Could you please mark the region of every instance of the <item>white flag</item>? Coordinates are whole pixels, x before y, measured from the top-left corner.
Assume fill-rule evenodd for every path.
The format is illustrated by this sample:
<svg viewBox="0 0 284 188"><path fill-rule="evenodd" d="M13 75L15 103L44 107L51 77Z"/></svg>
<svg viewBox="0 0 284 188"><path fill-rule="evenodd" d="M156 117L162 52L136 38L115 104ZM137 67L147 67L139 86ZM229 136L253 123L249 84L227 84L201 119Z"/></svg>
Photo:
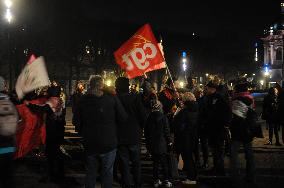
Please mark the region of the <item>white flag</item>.
<svg viewBox="0 0 284 188"><path fill-rule="evenodd" d="M16 92L18 96L19 99L22 99L26 93L30 92L37 89L41 87L48 86L50 83L47 71L43 57L39 57L32 62L27 64L26 65L19 76L17 80L16 87Z"/></svg>

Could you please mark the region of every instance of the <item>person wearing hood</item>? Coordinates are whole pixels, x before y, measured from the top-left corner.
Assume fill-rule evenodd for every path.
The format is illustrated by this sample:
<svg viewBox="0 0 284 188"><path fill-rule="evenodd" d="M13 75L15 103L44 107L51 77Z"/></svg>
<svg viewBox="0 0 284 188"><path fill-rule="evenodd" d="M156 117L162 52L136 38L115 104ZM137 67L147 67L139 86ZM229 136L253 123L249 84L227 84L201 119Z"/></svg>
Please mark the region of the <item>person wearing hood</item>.
<svg viewBox="0 0 284 188"><path fill-rule="evenodd" d="M151 112L146 122L145 126L144 133L146 140L146 144L147 150L151 153L153 162L153 169L154 187L158 187L162 185L162 182L159 177L159 167L161 164L164 178L164 187L172 187L172 183L168 180L170 179L169 174L169 166L168 159L167 155L172 145L170 134L169 125L167 117L163 113L162 109L162 105L158 99L156 95L152 95L150 100L151 106Z"/></svg>
<svg viewBox="0 0 284 188"><path fill-rule="evenodd" d="M184 169L187 174L187 179L182 183L187 184L196 184L197 174L196 166L194 157L194 153L196 145L197 139L198 112L198 104L194 95L190 92L183 93L182 99L184 106L182 110L175 116L173 121L175 137L176 138L175 143L175 148L180 151L182 158L184 162Z"/></svg>
<svg viewBox="0 0 284 188"><path fill-rule="evenodd" d="M44 105L39 105L30 103L27 101L23 101L32 111L41 112L46 114L46 118L45 122L46 128L46 142L45 153L47 157L48 169L48 173L47 177L43 177L42 181L56 181L54 182L62 181L64 177L64 158L62 153L60 149L60 146L64 140L64 135L66 120L65 122L66 109L64 103L60 97L61 91L61 86L50 86L47 91L48 95L48 99Z"/></svg>
<svg viewBox="0 0 284 188"><path fill-rule="evenodd" d="M129 162L131 161L133 169L132 172L133 172L134 186L135 188L142 187L141 174L140 144L142 135L142 131L144 124L146 120L146 112L142 103L142 101L139 94L134 93L130 93L129 88L129 79L125 77L120 77L116 79L115 84L117 96L120 100L126 111L128 115L127 121L118 124L117 134L118 136L118 156L120 163L121 167L122 179L122 188L131 188L131 175L130 171Z"/></svg>

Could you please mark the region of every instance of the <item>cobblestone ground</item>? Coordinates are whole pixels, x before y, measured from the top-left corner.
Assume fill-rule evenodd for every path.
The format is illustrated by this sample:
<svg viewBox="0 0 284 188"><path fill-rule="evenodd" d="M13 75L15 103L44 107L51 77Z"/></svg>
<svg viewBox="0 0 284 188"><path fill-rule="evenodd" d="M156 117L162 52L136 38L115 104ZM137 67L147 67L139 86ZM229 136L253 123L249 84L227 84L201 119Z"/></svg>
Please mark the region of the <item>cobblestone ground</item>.
<svg viewBox="0 0 284 188"><path fill-rule="evenodd" d="M17 187L24 188L57 188L61 187L72 188L83 188L84 186L85 169L84 165L82 149L78 138L72 133L73 131L70 125L71 116L67 114L67 123L68 123L66 136L64 148L71 157L70 158L66 156L66 178L64 182L60 184L48 183L40 183L39 180L44 174L44 167L45 161L44 157L39 157L34 154L31 154L20 160L16 161L16 181ZM265 145L268 137L268 131L263 123L263 130L265 135L265 139L255 139L254 142L253 147L255 155L256 165L257 170L256 173L256 179L258 187L263 188L284 188L284 146ZM228 175L221 177L207 176L204 171L200 170L198 183L197 185L185 186L180 184L179 182L175 183L174 187L195 187L210 188L231 187ZM152 187L151 168L151 160L145 156L145 149L143 146L142 151L142 171L144 183L144 187ZM245 161L242 149L240 152L240 157L242 172L243 176L245 172ZM227 156L225 160L226 171L229 172L229 157ZM119 187L119 183L115 182L113 187ZM178 167L182 168L182 162L181 160ZM209 164L212 166L212 159ZM70 109L68 109L68 114L70 114ZM242 187L251 187L245 185ZM183 177L182 173L180 177Z"/></svg>

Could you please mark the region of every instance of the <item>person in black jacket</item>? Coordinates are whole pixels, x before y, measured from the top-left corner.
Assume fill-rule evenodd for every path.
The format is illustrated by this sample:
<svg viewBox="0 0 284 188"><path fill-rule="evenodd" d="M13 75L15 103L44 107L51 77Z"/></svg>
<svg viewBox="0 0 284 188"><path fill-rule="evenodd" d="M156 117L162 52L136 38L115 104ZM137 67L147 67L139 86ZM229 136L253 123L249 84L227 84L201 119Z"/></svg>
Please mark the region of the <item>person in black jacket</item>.
<svg viewBox="0 0 284 188"><path fill-rule="evenodd" d="M252 147L253 136L251 132L248 127L249 125L247 120L247 116L249 108L253 108L254 100L248 91L248 86L246 83L242 83L235 86L235 92L233 97L232 106L232 112L233 116L230 127L231 133L231 159L232 179L235 186L240 185L239 176L239 161L238 157L240 145L242 144L244 148L245 157L246 161L246 180L250 183L254 184L255 170L255 165Z"/></svg>
<svg viewBox="0 0 284 188"><path fill-rule="evenodd" d="M201 115L204 113L201 113L205 110L206 98L204 94L206 93L206 90L203 91L202 89L198 88L197 87L194 91L194 94L196 98L196 100L198 104L198 114L199 118L198 119L197 138L196 146L195 151L195 155L196 163L197 167L201 167L205 169L206 169L209 167L208 162L209 155L208 140L205 130L204 125L204 120ZM203 162L202 167L200 163L199 148L199 144L198 140L200 139L200 143L202 152Z"/></svg>
<svg viewBox="0 0 284 188"><path fill-rule="evenodd" d="M169 126L167 117L163 114L162 109L162 105L158 100L156 95L153 95L151 102L152 111L149 116L145 125L144 133L146 140L146 145L152 156L153 164L153 169L154 187L159 187L162 183L159 178L159 167L161 164L162 168L164 177L164 183L165 187L171 187L172 183L169 180L169 165L167 155L172 144L170 134Z"/></svg>
<svg viewBox="0 0 284 188"><path fill-rule="evenodd" d="M79 103L81 97L85 94L85 90L84 86L82 82L78 82L74 93L72 94L70 99L72 110L73 115L74 115ZM74 125L74 121L72 118L72 122Z"/></svg>
<svg viewBox="0 0 284 188"><path fill-rule="evenodd" d="M117 131L118 137L118 156L120 160L121 171L122 175L122 188L131 188L131 181L129 163L131 161L133 168L134 187L142 187L141 174L140 144L142 134L142 130L144 123L146 119L146 113L139 94L129 92L129 79L124 77L120 77L116 80L115 84L117 95L125 109L128 115L128 119L123 123L118 123L118 127Z"/></svg>
<svg viewBox="0 0 284 188"><path fill-rule="evenodd" d="M83 137L83 141L87 157L87 163L86 188L94 188L96 184L96 172L98 165L97 161L101 161L101 183L103 188L111 188L113 180L113 165L116 157L117 141L117 122L122 121L122 122L127 120L128 116L119 99L115 96L104 93L104 83L102 77L98 75L90 76L90 88L87 94L83 96L79 102L78 107L74 115L74 120L76 131L80 133Z"/></svg>
<svg viewBox="0 0 284 188"><path fill-rule="evenodd" d="M272 145L273 135L273 131L275 136L276 142L276 146L281 146L280 142L279 141L278 127L277 110L277 95L278 91L276 88L272 87L271 87L268 92L268 95L264 98L263 105L263 117L265 117L266 121L267 125L268 123L269 133L269 140L267 144L268 145Z"/></svg>
<svg viewBox="0 0 284 188"><path fill-rule="evenodd" d="M53 86L48 88L48 99L45 105L38 105L30 103L26 100L25 103L32 111L38 111L46 113L46 118L45 122L46 126L46 145L45 152L47 157L48 167L48 175L47 179L41 179L47 181L59 181L63 180L64 174L64 164L63 155L60 149L60 145L61 145L64 139L64 135L65 125L66 124L65 119L66 110L63 102L60 97L61 91L61 87L57 86Z"/></svg>
<svg viewBox="0 0 284 188"><path fill-rule="evenodd" d="M196 184L197 173L194 155L197 139L197 134L198 112L198 104L194 95L190 92L186 92L182 97L183 105L184 103L184 108L175 116L173 121L175 137L176 138L175 142L175 146L179 148L184 164L184 169L187 173L187 179L182 183L187 184Z"/></svg>
<svg viewBox="0 0 284 188"><path fill-rule="evenodd" d="M210 170L213 174L218 175L225 175L224 166L224 141L226 137L226 131L230 123L231 117L231 111L230 106L222 96L217 93L218 85L214 84L213 82L209 82L206 87L207 91L206 94L206 102L204 110L201 115L204 120L204 128L206 129L206 133L208 138L209 144L212 150L213 160L213 169Z"/></svg>

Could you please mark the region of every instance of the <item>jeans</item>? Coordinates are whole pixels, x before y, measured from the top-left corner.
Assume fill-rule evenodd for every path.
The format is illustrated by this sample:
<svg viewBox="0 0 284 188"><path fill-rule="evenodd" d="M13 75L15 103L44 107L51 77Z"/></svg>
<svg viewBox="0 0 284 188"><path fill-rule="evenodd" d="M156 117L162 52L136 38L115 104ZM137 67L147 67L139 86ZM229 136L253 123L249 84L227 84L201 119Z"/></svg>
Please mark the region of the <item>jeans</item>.
<svg viewBox="0 0 284 188"><path fill-rule="evenodd" d="M237 141L232 141L231 146L231 163L232 177L234 181L238 181L239 175L239 157L238 157L240 145L242 144L244 148L246 163L246 179L251 182L254 182L255 174L255 166L253 152L252 147L252 143L244 143Z"/></svg>
<svg viewBox="0 0 284 188"><path fill-rule="evenodd" d="M134 186L137 187L141 187L141 167L140 150L140 146L138 145L120 145L118 148L118 154L120 162L122 177L122 187L131 187L131 179L129 163L131 160L132 165L132 169L134 181Z"/></svg>
<svg viewBox="0 0 284 188"><path fill-rule="evenodd" d="M278 130L279 132L278 128L279 126L277 124L273 123L268 123L269 133L269 140L272 144L273 136L273 131L275 136L276 142L277 143L279 143L279 135Z"/></svg>
<svg viewBox="0 0 284 188"><path fill-rule="evenodd" d="M224 140L220 139L218 140L209 140L210 146L212 150L213 162L214 167L213 168L216 174L219 175L223 175L225 173L224 164L224 155L225 151L224 144Z"/></svg>
<svg viewBox="0 0 284 188"><path fill-rule="evenodd" d="M153 163L153 176L154 180L160 179L159 178L159 169L160 165L162 166L163 176L164 176L164 180L169 180L169 165L168 158L167 154L163 154L157 155L158 154L154 154L152 155Z"/></svg>
<svg viewBox="0 0 284 188"><path fill-rule="evenodd" d="M208 138L203 134L205 133L203 133L199 135L201 148L203 160L203 164L208 164L209 151L208 146ZM197 163L199 164L200 162L200 157L199 155L200 151L199 147L199 143L198 139L197 139L194 153L196 162Z"/></svg>
<svg viewBox="0 0 284 188"><path fill-rule="evenodd" d="M63 155L60 149L60 142L51 140L48 140L46 143L46 150L45 150L47 157L47 162L48 176L50 179L57 180L62 180L64 176L64 160Z"/></svg>
<svg viewBox="0 0 284 188"><path fill-rule="evenodd" d="M195 161L193 155L194 157L194 153L192 148L186 148L183 152L182 150L181 156L182 154L182 158L184 162L184 169L187 173L187 178L190 180L196 180L197 176L197 173Z"/></svg>
<svg viewBox="0 0 284 188"><path fill-rule="evenodd" d="M101 187L104 188L112 188L113 178L113 167L116 155L116 149L104 154L100 154L88 155L87 158L87 167L86 184L86 188L95 188L96 182L96 171L98 167L98 159L101 163L101 173L100 171L101 177Z"/></svg>

